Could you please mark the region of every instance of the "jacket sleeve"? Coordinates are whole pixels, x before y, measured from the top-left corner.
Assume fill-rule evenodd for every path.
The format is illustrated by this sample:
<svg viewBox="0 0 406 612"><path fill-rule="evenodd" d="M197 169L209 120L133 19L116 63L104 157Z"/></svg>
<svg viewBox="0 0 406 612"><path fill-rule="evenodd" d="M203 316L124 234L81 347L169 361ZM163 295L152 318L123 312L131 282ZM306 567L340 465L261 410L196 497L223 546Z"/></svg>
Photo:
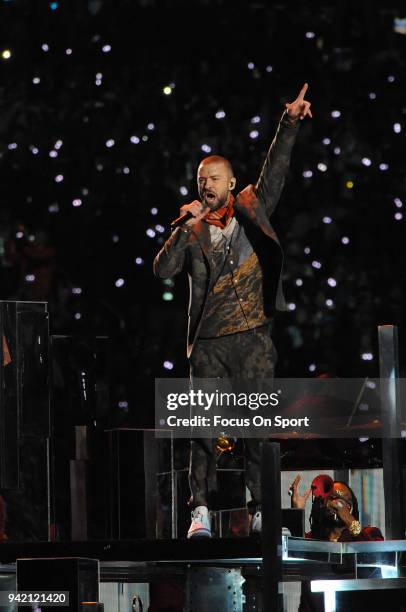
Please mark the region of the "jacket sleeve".
<svg viewBox="0 0 406 612"><path fill-rule="evenodd" d="M357 536L357 540L362 541L379 541L384 540L381 530L379 528L371 526L369 526L362 529L361 533Z"/></svg>
<svg viewBox="0 0 406 612"><path fill-rule="evenodd" d="M186 248L188 244L189 236L191 232L184 232L179 226L172 233L156 256L153 263L153 271L155 276L161 278L171 278L180 272L183 268L185 262L186 252Z"/></svg>
<svg viewBox="0 0 406 612"><path fill-rule="evenodd" d="M269 149L257 183L255 189L258 198L269 216L274 212L281 194L289 167L292 148L295 143L300 123L300 119L293 123L289 120L285 111L281 118L274 138Z"/></svg>

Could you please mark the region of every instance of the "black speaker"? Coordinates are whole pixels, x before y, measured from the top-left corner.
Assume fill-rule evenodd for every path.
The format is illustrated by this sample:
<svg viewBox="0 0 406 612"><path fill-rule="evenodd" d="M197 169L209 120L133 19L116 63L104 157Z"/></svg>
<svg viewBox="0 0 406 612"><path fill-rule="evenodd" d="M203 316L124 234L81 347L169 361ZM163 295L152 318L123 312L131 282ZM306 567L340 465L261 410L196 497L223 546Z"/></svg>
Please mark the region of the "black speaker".
<svg viewBox="0 0 406 612"><path fill-rule="evenodd" d="M69 607L64 607L64 611L81 612L85 609L81 603L86 602L98 602L99 596L99 561L95 559L79 558L60 558L40 559L35 558L31 559L17 559L17 591L36 591L69 592ZM42 611L53 610L54 606L41 606ZM93 609L98 610L97 606L93 603Z"/></svg>

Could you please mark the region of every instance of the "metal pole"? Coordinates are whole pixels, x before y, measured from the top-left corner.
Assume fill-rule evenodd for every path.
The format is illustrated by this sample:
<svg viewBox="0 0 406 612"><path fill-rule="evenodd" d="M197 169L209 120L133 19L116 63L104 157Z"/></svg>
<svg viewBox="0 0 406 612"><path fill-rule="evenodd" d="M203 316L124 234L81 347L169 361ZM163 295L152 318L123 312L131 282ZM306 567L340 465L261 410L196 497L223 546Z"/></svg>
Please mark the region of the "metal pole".
<svg viewBox="0 0 406 612"><path fill-rule="evenodd" d="M282 580L282 553L281 532L282 528L281 511L281 482L280 449L279 443L270 443L264 440L262 445L261 464L262 517L262 541L263 563L263 590L264 612L282 612L283 595L279 595L279 584Z"/></svg>
<svg viewBox="0 0 406 612"><path fill-rule="evenodd" d="M390 325L378 326L380 375L381 401L383 424L383 433L384 437L382 441L383 469L383 475L385 502L385 539L396 539L403 538L405 533L405 524L401 459L401 448L402 442L399 438L400 410L399 398L397 386L398 370L398 342L397 327Z"/></svg>

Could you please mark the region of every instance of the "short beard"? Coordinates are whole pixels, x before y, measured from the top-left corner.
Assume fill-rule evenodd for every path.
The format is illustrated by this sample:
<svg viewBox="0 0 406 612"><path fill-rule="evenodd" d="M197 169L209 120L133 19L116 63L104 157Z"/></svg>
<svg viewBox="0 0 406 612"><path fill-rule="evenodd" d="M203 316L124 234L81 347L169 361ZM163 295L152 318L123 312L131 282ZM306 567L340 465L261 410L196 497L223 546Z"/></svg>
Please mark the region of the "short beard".
<svg viewBox="0 0 406 612"><path fill-rule="evenodd" d="M226 206L227 203L229 199L229 194L228 194L224 197L219 197L217 202L213 208L208 202L206 202L209 209L213 212L214 212L223 207ZM200 194L199 194L202 202L204 201L204 197Z"/></svg>

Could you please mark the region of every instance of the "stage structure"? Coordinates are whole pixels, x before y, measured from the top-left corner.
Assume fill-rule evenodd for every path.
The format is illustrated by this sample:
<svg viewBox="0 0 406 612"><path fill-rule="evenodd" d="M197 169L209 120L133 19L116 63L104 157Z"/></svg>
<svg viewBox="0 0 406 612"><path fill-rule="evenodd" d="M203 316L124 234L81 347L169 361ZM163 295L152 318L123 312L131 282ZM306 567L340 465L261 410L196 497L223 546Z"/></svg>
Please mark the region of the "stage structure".
<svg viewBox="0 0 406 612"><path fill-rule="evenodd" d="M188 444L183 440L157 439L154 431L114 427L109 406L108 338L49 336L47 303L30 302L0 302L0 316L3 356L0 378L0 485L8 510L7 539L0 542L0 591L38 588L51 590L68 584L72 610L105 609L144 612L149 608L159 611L168 596L175 612L212 612L214 607L225 612L296 611L300 583L307 583L313 595L321 599L325 612L362 607L373 597L374 603L389 599L391 610L401 610L406 597L406 559L404 483L404 441L391 437L395 428L404 423L397 384L397 329L390 325L378 329L380 351L381 399L387 436L380 445L369 440L367 458L349 443L334 463L319 464L300 442L265 442L262 449L263 529L261 537L248 537L243 456L237 445L233 457L224 453L219 464L220 490L232 492L219 497L214 514L214 536L211 540L189 541L184 538L190 514L186 504ZM386 542L321 542L303 538L308 516L301 510L283 509L287 476L319 467L336 478L350 482L356 468L382 475L386 519L380 525L386 533ZM361 513L370 511L366 497L361 499ZM282 527L289 528L290 536L283 534ZM44 566L56 569L43 571Z"/></svg>

